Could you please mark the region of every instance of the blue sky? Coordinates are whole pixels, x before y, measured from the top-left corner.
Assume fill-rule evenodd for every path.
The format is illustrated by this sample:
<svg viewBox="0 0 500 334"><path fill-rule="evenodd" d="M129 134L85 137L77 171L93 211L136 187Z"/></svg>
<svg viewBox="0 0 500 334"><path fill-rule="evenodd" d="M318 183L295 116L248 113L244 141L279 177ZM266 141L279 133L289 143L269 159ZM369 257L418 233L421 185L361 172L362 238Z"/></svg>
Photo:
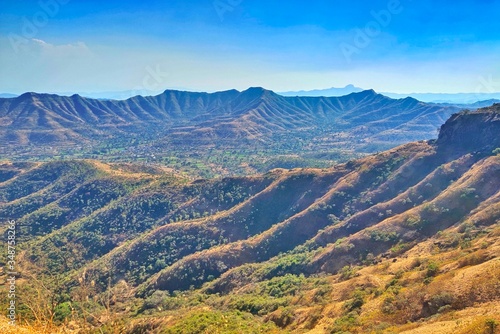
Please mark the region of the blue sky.
<svg viewBox="0 0 500 334"><path fill-rule="evenodd" d="M163 1L67 0L16 1L0 1L0 92L20 93L26 91L51 92L95 92L130 90L159 92L168 88L210 91L261 86L277 91L319 89L350 84L379 91L402 93L421 92L500 92L500 19L500 0L469 1L409 0L338 1L182 0Z"/></svg>

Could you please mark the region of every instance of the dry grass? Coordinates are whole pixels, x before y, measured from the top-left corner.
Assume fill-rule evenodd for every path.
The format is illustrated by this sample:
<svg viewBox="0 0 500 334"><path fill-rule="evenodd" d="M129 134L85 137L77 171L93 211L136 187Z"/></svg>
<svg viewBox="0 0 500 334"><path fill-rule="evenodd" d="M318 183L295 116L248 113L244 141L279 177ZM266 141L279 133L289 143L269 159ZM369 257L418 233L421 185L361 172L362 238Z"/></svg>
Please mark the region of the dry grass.
<svg viewBox="0 0 500 334"><path fill-rule="evenodd" d="M40 324L18 324L14 325L10 324L8 319L4 316L0 316L0 333L5 334L57 334L76 333L80 332L76 329L72 330L65 327L57 327L48 325Z"/></svg>
<svg viewBox="0 0 500 334"><path fill-rule="evenodd" d="M487 324L493 321L500 322L500 301L495 302L482 304L459 311L448 314L421 324L412 324L401 327L398 333L411 334L425 334L429 333L438 334L493 334L500 333L499 326L492 332ZM407 327L419 326L415 328L407 328Z"/></svg>

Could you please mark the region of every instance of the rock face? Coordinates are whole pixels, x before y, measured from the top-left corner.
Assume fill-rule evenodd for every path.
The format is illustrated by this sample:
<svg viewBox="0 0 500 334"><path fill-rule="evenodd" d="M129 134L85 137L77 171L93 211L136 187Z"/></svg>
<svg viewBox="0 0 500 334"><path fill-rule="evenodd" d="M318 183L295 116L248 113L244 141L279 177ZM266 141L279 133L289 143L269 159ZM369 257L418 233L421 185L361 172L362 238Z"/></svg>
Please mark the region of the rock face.
<svg viewBox="0 0 500 334"><path fill-rule="evenodd" d="M453 151L457 153L468 152L484 152L489 153L496 148L500 147L500 104L496 104L487 108L480 109L475 112L462 112L454 115L442 126L437 143L439 149L446 151Z"/></svg>

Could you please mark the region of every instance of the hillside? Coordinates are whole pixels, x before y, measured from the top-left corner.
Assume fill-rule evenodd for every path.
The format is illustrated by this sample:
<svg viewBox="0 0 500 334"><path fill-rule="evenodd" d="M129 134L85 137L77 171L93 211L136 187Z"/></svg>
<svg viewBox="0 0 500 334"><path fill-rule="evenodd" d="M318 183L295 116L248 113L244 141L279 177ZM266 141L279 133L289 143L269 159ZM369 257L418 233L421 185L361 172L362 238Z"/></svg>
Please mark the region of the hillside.
<svg viewBox="0 0 500 334"><path fill-rule="evenodd" d="M51 331L70 327L125 333L345 333L497 333L500 320L500 131L500 104L477 111L455 114L442 126L437 140L410 143L387 151L323 169L277 169L257 176L194 180L170 170L137 164L113 164L87 160L40 163L3 162L0 168L0 216L16 220L21 270L19 301L29 306L19 309L25 319L32 319L35 326L51 326ZM354 112L341 117L355 119ZM365 98L369 100L374 93L365 92ZM38 290L39 298L29 298Z"/></svg>
<svg viewBox="0 0 500 334"><path fill-rule="evenodd" d="M204 177L242 175L266 171L274 167L330 167L332 163L359 156L359 153L381 151L407 142L434 138L438 127L453 113L458 111L459 107L426 104L410 98L394 100L369 90L340 97L284 97L262 88L251 88L242 92L234 90L209 94L174 91L166 91L161 95L145 97L138 96L125 100L96 100L74 95L69 97L45 94L27 93L15 98L0 99L0 157L22 161L34 159L40 161L64 158L76 158L105 159L110 162L133 161L159 163Z"/></svg>

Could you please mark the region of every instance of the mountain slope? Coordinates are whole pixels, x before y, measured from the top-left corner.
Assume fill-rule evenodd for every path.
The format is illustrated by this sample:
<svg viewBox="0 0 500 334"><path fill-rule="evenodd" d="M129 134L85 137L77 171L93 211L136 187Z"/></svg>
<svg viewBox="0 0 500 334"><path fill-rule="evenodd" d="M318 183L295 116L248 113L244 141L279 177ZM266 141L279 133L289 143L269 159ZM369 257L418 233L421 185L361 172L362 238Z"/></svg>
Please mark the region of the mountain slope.
<svg viewBox="0 0 500 334"><path fill-rule="evenodd" d="M73 302L72 307L87 312L110 307L129 320L129 333L170 328L185 329L194 324L210 322L212 316L241 319L241 312L280 331L328 333L353 332L430 330L438 320L451 333L468 333L493 326L500 316L495 310L500 302L500 274L498 264L500 253L500 135L500 104L489 108L454 115L442 126L438 140L406 144L388 151L324 169L275 170L259 176L194 181L170 171L132 164L106 164L95 161L77 161L42 163L3 163L0 169L0 215L17 221L20 246L19 260L29 272L56 277L61 294L59 304ZM373 92L364 92L366 101L371 101ZM134 318L137 314L150 317L148 321ZM113 302L97 302L114 295ZM457 313L464 323L455 323ZM349 105L351 97L342 101ZM89 307L89 298L96 301Z"/></svg>

